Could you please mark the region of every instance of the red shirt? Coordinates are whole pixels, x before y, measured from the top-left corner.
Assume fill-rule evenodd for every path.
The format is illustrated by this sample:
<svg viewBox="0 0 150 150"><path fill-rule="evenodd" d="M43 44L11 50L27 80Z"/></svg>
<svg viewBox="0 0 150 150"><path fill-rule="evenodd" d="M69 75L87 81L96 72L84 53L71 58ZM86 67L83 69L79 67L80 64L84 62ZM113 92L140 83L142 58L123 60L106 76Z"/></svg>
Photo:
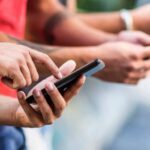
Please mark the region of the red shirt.
<svg viewBox="0 0 150 150"><path fill-rule="evenodd" d="M0 0L0 31L16 37L19 38L23 38L24 34L25 25L26 19L26 10L27 0ZM3 95L14 97L16 97L16 91L9 88L2 83L0 81L0 94Z"/></svg>

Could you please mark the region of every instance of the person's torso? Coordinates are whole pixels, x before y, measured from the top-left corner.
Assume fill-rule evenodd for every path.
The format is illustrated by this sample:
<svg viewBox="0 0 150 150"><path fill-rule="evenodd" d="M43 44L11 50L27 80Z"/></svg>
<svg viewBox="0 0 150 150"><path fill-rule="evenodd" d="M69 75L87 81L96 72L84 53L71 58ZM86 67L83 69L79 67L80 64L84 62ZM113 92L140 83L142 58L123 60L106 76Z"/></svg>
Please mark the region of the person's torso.
<svg viewBox="0 0 150 150"><path fill-rule="evenodd" d="M22 38L24 34L25 21L26 15L26 6L27 0L0 0L0 31L10 34L19 38Z"/></svg>

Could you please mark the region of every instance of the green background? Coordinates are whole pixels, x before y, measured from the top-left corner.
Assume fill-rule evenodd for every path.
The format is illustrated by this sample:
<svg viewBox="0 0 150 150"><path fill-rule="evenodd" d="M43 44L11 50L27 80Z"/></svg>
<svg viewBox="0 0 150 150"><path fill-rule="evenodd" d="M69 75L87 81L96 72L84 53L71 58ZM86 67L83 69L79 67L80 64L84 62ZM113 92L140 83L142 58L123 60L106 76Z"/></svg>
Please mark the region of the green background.
<svg viewBox="0 0 150 150"><path fill-rule="evenodd" d="M113 11L118 10L123 8L130 9L134 7L136 0L77 0L77 4L80 11L90 12L105 11Z"/></svg>

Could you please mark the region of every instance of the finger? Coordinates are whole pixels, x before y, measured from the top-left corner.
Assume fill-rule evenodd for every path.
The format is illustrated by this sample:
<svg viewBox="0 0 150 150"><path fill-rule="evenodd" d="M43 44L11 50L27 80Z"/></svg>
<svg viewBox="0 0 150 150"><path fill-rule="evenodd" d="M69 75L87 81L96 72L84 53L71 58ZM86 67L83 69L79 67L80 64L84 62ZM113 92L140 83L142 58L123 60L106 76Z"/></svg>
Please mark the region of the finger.
<svg viewBox="0 0 150 150"><path fill-rule="evenodd" d="M19 102L26 114L28 118L31 122L31 124L35 125L34 124L36 125L39 124L39 117L37 113L38 112L34 112L36 111L27 103L25 93L21 91L20 90L17 94Z"/></svg>
<svg viewBox="0 0 150 150"><path fill-rule="evenodd" d="M128 79L124 80L124 83L127 84L135 85L138 84L139 80L135 79Z"/></svg>
<svg viewBox="0 0 150 150"><path fill-rule="evenodd" d="M75 61L71 60L70 60L66 62L60 67L60 71L63 76L64 77L68 75L74 71L76 67L76 65Z"/></svg>
<svg viewBox="0 0 150 150"><path fill-rule="evenodd" d="M10 71L10 73L9 71L8 78L3 78L3 80L2 80L5 84L14 89L22 88L22 87L26 86L26 81L20 69L18 68L19 69L12 71L14 72ZM9 80L10 79L12 80Z"/></svg>
<svg viewBox="0 0 150 150"><path fill-rule="evenodd" d="M145 78L147 75L147 71L142 71L144 72L138 71L134 72L132 72L128 74L128 79L133 80L139 80Z"/></svg>
<svg viewBox="0 0 150 150"><path fill-rule="evenodd" d="M150 58L149 60L145 60L143 63L143 68L146 70L150 70Z"/></svg>
<svg viewBox="0 0 150 150"><path fill-rule="evenodd" d="M34 63L31 57L29 56L28 55L27 62L28 68L29 68L32 80L33 81L37 81L39 79L39 75L36 68Z"/></svg>
<svg viewBox="0 0 150 150"><path fill-rule="evenodd" d="M38 52L36 51L30 50L30 54L33 60L46 66L49 71L58 79L61 79L62 77L62 75L59 70L55 63L51 60L49 56L43 53Z"/></svg>
<svg viewBox="0 0 150 150"><path fill-rule="evenodd" d="M150 60L139 60L135 62L126 67L127 71L127 73L130 72L138 72L138 73L142 70L146 71L150 69Z"/></svg>
<svg viewBox="0 0 150 150"><path fill-rule="evenodd" d="M32 80L29 68L28 68L27 64L25 64L21 66L20 69L26 81L26 85L29 86L32 82Z"/></svg>
<svg viewBox="0 0 150 150"><path fill-rule="evenodd" d="M53 122L54 116L52 111L50 107L46 101L44 97L41 92L37 89L34 89L33 91L33 95L35 100L37 103L41 113L43 117L44 122L47 124L52 124Z"/></svg>
<svg viewBox="0 0 150 150"><path fill-rule="evenodd" d="M68 103L74 96L78 94L79 91L85 82L86 79L85 76L81 76L78 80L74 85L71 86L73 87L71 87L65 92L64 97L65 101Z"/></svg>
<svg viewBox="0 0 150 150"><path fill-rule="evenodd" d="M54 113L56 117L60 117L62 113L66 106L66 103L64 99L61 94L60 94L58 90L53 83L50 82L46 84L45 88L52 101L54 105L54 108L53 113Z"/></svg>
<svg viewBox="0 0 150 150"><path fill-rule="evenodd" d="M60 68L60 72L61 72L63 77L67 76L68 75L75 69L76 65L76 63L72 60L70 60L68 61L61 66ZM45 84L50 81L51 82L55 83L55 82L59 80L57 79L53 76L50 76L48 77L42 81L41 80L40 84L38 84L33 88L37 88L41 89L45 88ZM31 94L33 90L32 89L29 93L29 96Z"/></svg>
<svg viewBox="0 0 150 150"><path fill-rule="evenodd" d="M150 36L147 34L143 33L139 39L138 38L138 42L145 46L149 46L150 44Z"/></svg>
<svg viewBox="0 0 150 150"><path fill-rule="evenodd" d="M145 60L146 60L150 59L150 47L146 47L143 51L143 57L141 57Z"/></svg>
<svg viewBox="0 0 150 150"><path fill-rule="evenodd" d="M76 65L75 61L71 60L70 60L66 62L59 68L59 69L63 77L67 76L68 75L73 72L73 71L76 67ZM53 76L51 76L42 81L42 85L43 84L49 81L54 83L59 80L57 79Z"/></svg>

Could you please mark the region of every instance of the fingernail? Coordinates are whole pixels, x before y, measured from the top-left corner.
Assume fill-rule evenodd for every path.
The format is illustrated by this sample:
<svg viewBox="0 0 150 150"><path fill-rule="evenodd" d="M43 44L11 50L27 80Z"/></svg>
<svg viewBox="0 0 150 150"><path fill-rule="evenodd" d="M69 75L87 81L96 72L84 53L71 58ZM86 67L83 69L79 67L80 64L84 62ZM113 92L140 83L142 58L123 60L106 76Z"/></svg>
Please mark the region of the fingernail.
<svg viewBox="0 0 150 150"><path fill-rule="evenodd" d="M59 71L58 76L59 77L57 78L62 79L62 75Z"/></svg>
<svg viewBox="0 0 150 150"><path fill-rule="evenodd" d="M54 86L53 83L49 82L50 83L47 83L45 88L47 89L45 90L52 91L54 90Z"/></svg>
<svg viewBox="0 0 150 150"><path fill-rule="evenodd" d="M38 89L34 89L36 90L33 90L33 95L36 97L40 97L41 94L39 90Z"/></svg>
<svg viewBox="0 0 150 150"><path fill-rule="evenodd" d="M16 83L13 84L13 89L18 89L19 85Z"/></svg>
<svg viewBox="0 0 150 150"><path fill-rule="evenodd" d="M22 92L19 91L17 94L18 99L23 99L23 95Z"/></svg>
<svg viewBox="0 0 150 150"><path fill-rule="evenodd" d="M26 100L26 96L24 92L22 91L18 91L17 93L18 99L22 100Z"/></svg>

